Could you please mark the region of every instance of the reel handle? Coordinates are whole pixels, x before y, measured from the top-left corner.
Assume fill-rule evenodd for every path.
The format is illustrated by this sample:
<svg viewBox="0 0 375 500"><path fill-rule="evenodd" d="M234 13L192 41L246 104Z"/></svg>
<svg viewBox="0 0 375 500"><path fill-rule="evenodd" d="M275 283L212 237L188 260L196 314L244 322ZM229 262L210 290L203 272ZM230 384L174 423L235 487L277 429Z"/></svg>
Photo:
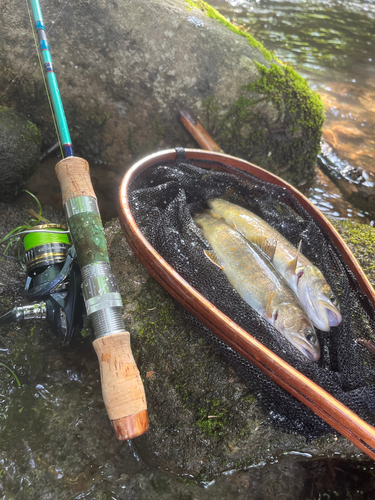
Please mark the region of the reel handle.
<svg viewBox="0 0 375 500"><path fill-rule="evenodd" d="M90 296L85 302L88 315L92 317L96 339L93 343L99 362L104 403L116 435L119 440L131 439L148 431L147 405L142 381L131 351L129 333L125 331L121 311L122 303L113 274L109 276L113 279L111 293L98 292L94 297ZM83 159L76 157L68 157L56 164L56 173L61 187L64 207L68 217L68 222L79 265L83 278L83 287L85 291L85 268L105 266L110 269L107 247L102 223L98 209L89 208L97 205L96 196L91 183L88 163Z"/></svg>

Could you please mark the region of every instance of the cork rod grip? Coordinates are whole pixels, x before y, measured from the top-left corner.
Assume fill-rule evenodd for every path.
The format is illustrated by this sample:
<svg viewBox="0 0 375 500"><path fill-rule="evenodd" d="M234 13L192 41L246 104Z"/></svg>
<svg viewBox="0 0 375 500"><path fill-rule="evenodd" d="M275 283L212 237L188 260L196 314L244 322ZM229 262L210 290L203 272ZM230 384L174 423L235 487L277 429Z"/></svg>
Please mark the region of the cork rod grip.
<svg viewBox="0 0 375 500"><path fill-rule="evenodd" d="M130 336L128 332L124 332L110 335L97 339L93 343L99 362L103 397L107 412L118 439L123 440L131 439L142 434L147 431L148 427L146 400L142 381L131 351L130 342Z"/></svg>
<svg viewBox="0 0 375 500"><path fill-rule="evenodd" d="M131 351L129 332L119 333L95 331L95 335L99 337L92 343L98 357L101 376L103 399L110 419L118 440L131 439L144 433L148 428L147 408L143 384ZM100 217L96 212L89 220L89 216L72 215L68 221L79 264L81 269L86 269L87 264L109 262L106 240ZM83 159L75 157L68 157L56 164L56 173L61 187L64 206L72 198L87 197L96 198L91 181L88 163ZM86 223L80 223L81 219L85 219ZM93 221L87 225L87 220Z"/></svg>

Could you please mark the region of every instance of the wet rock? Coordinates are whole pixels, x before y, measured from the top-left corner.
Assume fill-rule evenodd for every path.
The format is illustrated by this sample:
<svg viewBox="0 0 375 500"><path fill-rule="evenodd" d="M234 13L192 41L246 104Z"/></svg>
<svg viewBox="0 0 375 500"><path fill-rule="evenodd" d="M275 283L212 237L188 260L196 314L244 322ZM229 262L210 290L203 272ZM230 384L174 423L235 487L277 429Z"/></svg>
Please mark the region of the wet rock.
<svg viewBox="0 0 375 500"><path fill-rule="evenodd" d="M329 457L342 458L365 475L368 459L344 438L329 435L309 444L301 437L276 431L259 405L256 396L249 392L225 361L212 350L188 324L171 298L149 275L133 254L123 236L118 221L114 220L106 228L110 259L124 300L125 322L132 335L132 349L145 384L150 420L150 430L147 435L125 443L116 441L102 402L97 358L91 345L93 338L88 329L69 346L62 348L43 321L33 321L0 327L0 361L14 370L22 381L20 389L4 366L0 369L1 431L0 463L4 471L1 483L4 491L18 499L58 498L62 500L76 498L106 498L109 494L116 498L155 499L191 498L202 499L249 498L258 494L268 500L278 495L282 497L304 491L309 469L334 470ZM24 285L25 275L15 262L2 263L0 298L1 313L23 300L20 293ZM25 210L0 204L0 216L4 233L25 219ZM45 208L43 215L54 222L61 222L61 214ZM204 489L196 482L215 477L217 481ZM17 256L15 247L11 249L11 256Z"/></svg>
<svg viewBox="0 0 375 500"><path fill-rule="evenodd" d="M0 194L2 201L9 202L15 198L24 182L34 173L39 164L39 159L42 137L40 132L36 126L32 123L22 114L12 109L0 105Z"/></svg>
<svg viewBox="0 0 375 500"><path fill-rule="evenodd" d="M322 142L322 151L318 158L318 162L323 171L335 184L340 190L344 198L357 207L370 214L371 217L375 217L375 174L369 170L366 170L361 167L356 167L349 164L346 160L342 160L334 153L332 149L327 143Z"/></svg>
<svg viewBox="0 0 375 500"><path fill-rule="evenodd" d="M299 435L286 433L275 429L269 415L263 411L255 395L250 393L227 363L198 335L169 296L143 269L133 255L119 230L118 221L113 221L107 229L110 257L125 304L125 321L132 335L133 351L144 381L150 417L150 432L136 440L137 450L148 464L180 474L188 474L198 477L211 477L232 469L241 469L272 460L278 460L286 454L295 453L308 457L332 456L336 453L347 456L361 456L359 450L342 437L328 436L316 440L309 444Z"/></svg>
<svg viewBox="0 0 375 500"><path fill-rule="evenodd" d="M77 0L66 4L62 10L60 3L47 2L42 6L54 63L76 152L93 163L107 163L112 170L123 171L140 155L178 146L195 147L195 143L179 122L177 115L180 109L191 109L226 153L247 159L295 183L305 181L313 176L313 167L319 147L324 108L318 95L310 90L306 82L291 67L281 65L263 46L249 35L238 29L201 0L183 0L122 2L86 1ZM4 103L10 103L28 114L43 131L44 144L48 146L56 141L38 61L32 45L27 13L16 12L8 1L1 12L3 30L0 35L0 88L6 89L1 98ZM26 56L31 61L30 66L18 71Z"/></svg>

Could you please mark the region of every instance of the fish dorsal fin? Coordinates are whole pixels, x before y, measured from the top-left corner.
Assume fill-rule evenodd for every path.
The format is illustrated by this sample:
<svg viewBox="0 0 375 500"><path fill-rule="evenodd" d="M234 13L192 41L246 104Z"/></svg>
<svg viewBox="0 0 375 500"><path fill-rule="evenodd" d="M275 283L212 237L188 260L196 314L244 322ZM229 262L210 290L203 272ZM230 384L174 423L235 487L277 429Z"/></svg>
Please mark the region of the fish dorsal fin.
<svg viewBox="0 0 375 500"><path fill-rule="evenodd" d="M303 240L301 240L298 247L296 255L287 265L286 270L294 274L296 273L297 266L298 264L298 259L300 252L302 241Z"/></svg>
<svg viewBox="0 0 375 500"><path fill-rule="evenodd" d="M216 255L215 252L206 250L204 250L204 252L207 258L214 264L222 270L224 270L224 267L220 264Z"/></svg>
<svg viewBox="0 0 375 500"><path fill-rule="evenodd" d="M210 209L205 209L205 212L216 219L220 220L224 222L226 222L225 218L212 212Z"/></svg>
<svg viewBox="0 0 375 500"><path fill-rule="evenodd" d="M266 236L257 236L250 239L249 240L249 241L261 249L265 255L267 255L271 261L273 261L275 254L277 246L277 241L275 238L271 238Z"/></svg>
<svg viewBox="0 0 375 500"><path fill-rule="evenodd" d="M273 299L275 296L276 292L274 290L273 292L269 291L268 304L265 314L266 318L270 319L272 318L271 307L271 303Z"/></svg>

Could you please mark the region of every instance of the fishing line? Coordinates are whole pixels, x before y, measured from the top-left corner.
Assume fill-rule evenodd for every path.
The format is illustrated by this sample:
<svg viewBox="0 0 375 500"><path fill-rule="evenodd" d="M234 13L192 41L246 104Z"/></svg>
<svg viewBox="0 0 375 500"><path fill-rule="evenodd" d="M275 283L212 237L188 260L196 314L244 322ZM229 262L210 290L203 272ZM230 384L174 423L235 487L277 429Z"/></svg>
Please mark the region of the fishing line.
<svg viewBox="0 0 375 500"><path fill-rule="evenodd" d="M44 84L46 91L52 117L58 140L62 157L64 158L63 150L58 131L55 116L49 94L41 60L32 20L30 10L28 3L28 0L25 0L30 22L33 35L34 39L35 49L29 58L24 64L19 71L15 76L10 83L0 95L1 98L12 85L21 74L25 68L34 56L36 51L37 54ZM50 27L46 32L47 34L54 28L55 24L61 15L66 6L70 0L66 0L64 4Z"/></svg>
<svg viewBox="0 0 375 500"><path fill-rule="evenodd" d="M15 234L10 235L4 239L0 240L0 243L3 243L8 240L14 238L24 235L30 234L41 233L51 233L56 234L57 230L37 229L31 229L29 230L25 230ZM69 230L64 231L59 229L58 233L61 234L70 234Z"/></svg>
<svg viewBox="0 0 375 500"><path fill-rule="evenodd" d="M4 89L2 93L0 93L0 97L2 97L12 85L15 81L20 75L31 60L35 54L35 51L33 51L30 57L29 57L21 68L18 72L14 77L8 86ZM52 21L52 25L50 27L46 32L48 35L50 31L51 31L62 12L63 11L70 0L66 0L66 1L61 10L57 16L55 21ZM38 51L36 48L36 53Z"/></svg>

